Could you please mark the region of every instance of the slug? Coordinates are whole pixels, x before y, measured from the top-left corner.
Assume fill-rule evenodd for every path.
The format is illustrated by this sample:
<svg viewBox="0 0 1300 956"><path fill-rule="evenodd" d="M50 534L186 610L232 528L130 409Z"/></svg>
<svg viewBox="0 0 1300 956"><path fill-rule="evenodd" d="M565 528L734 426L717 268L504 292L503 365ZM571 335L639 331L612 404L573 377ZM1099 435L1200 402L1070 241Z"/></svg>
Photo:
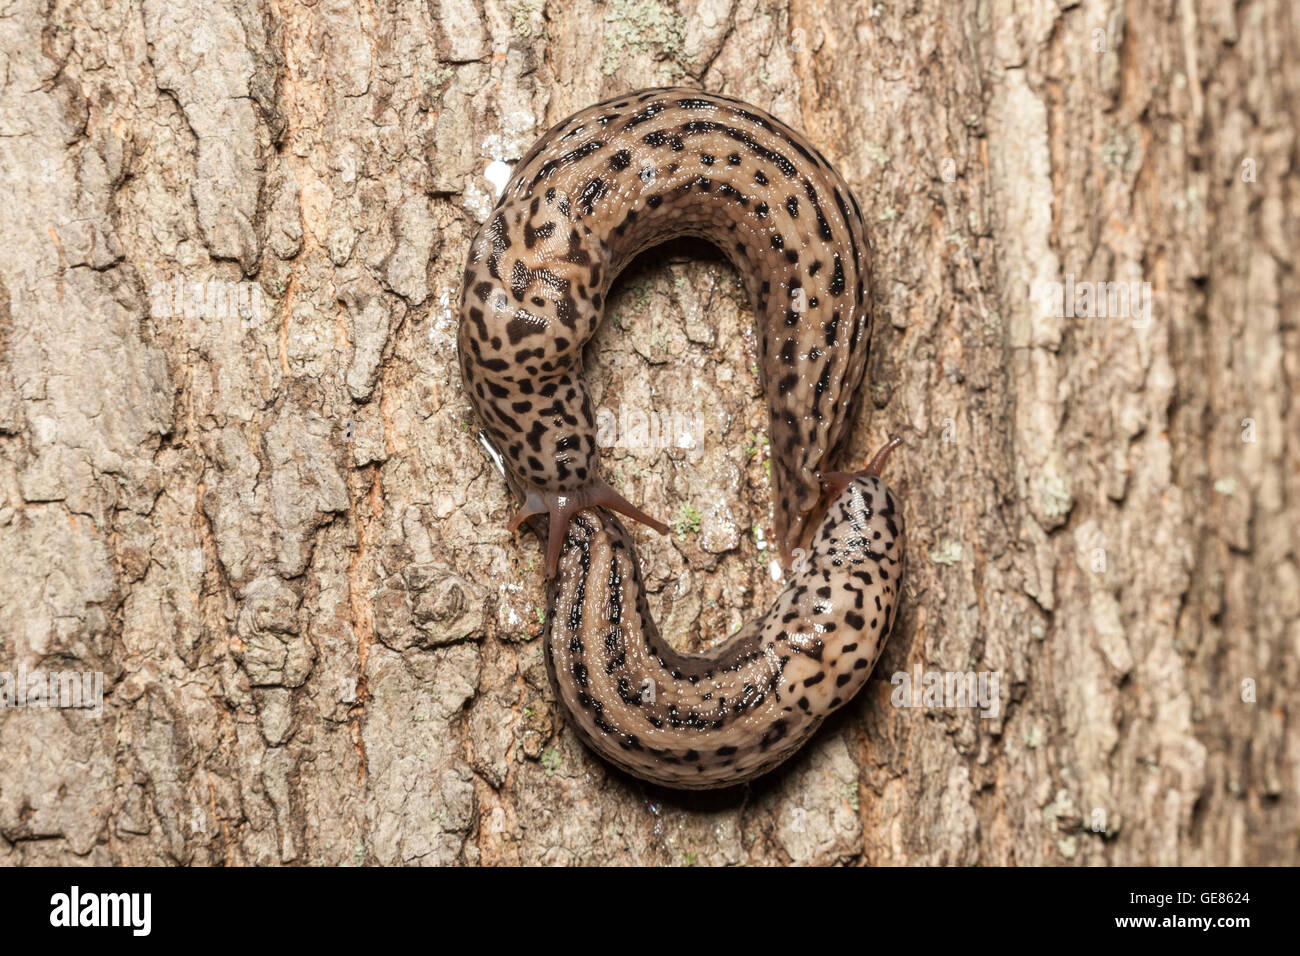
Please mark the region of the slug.
<svg viewBox="0 0 1300 956"><path fill-rule="evenodd" d="M764 774L792 755L823 721L865 685L898 611L904 546L901 504L879 476L896 438L858 473L825 470L845 437L865 370L872 323L869 249L859 206L841 177L804 137L762 110L725 96L684 88L658 88L616 97L574 114L544 134L519 163L487 221L472 240L464 275L457 346L465 389L522 505L509 528L528 522L545 538L550 593L544 649L552 685L582 739L609 762L646 781L684 790L726 787ZM776 541L791 575L770 611L706 655L681 654L664 642L648 610L639 559L615 511L665 533L667 529L600 479L592 403L581 377L583 348L600 322L606 294L622 268L640 251L683 234L701 237L720 247L738 269L758 314L759 370L769 408Z"/></svg>

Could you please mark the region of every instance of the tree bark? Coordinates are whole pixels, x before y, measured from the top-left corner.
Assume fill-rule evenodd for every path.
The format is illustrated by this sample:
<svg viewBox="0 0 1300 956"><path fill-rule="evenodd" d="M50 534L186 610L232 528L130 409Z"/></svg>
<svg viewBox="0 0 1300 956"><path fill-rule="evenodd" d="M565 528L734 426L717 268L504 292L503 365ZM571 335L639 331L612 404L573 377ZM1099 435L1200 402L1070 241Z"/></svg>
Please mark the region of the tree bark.
<svg viewBox="0 0 1300 956"><path fill-rule="evenodd" d="M1287 712L1300 687L1300 472L1296 298L1300 29L1288 0L1027 1L847 5L824 0L431 0L427 3L17 0L0 20L0 155L10 212L0 243L0 668L103 673L103 715L35 707L0 709L0 862L217 864L806 863L1233 864L1298 862L1300 743ZM743 789L683 797L612 772L567 730L546 681L540 645L545 598L537 541L505 532L513 502L481 447L455 362L455 306L467 242L496 199L492 177L553 123L604 96L665 82L696 85L751 101L803 129L850 181L867 215L875 256L877 319L867 388L846 458L859 462L891 432L907 437L887 476L905 501L910 553L902 613L871 684L788 767ZM637 537L664 633L687 650L712 646L771 601L771 501L751 310L726 262L681 245L644 256L620 283L588 359L596 402L634 439L639 413L699 424L697 451L629 440L605 450L601 468L648 510L677 520L672 538ZM1062 317L1043 305L1046 283L1150 283L1150 316ZM898 706L900 673L991 677L994 706Z"/></svg>

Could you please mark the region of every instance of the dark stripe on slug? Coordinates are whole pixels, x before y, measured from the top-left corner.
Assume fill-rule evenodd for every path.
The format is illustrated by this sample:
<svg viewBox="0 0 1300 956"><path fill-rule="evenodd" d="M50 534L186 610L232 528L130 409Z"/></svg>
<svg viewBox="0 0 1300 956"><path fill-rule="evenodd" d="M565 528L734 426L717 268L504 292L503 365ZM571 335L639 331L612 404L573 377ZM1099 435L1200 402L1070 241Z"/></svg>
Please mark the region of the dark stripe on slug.
<svg viewBox="0 0 1300 956"><path fill-rule="evenodd" d="M587 533L577 536L580 542L579 561L580 572L574 588L568 621L569 634L576 635L581 632L587 579L590 571L590 539L591 529L583 524L581 517L575 520ZM567 543L572 543L574 536L570 536Z"/></svg>
<svg viewBox="0 0 1300 956"><path fill-rule="evenodd" d="M603 141L593 140L558 158L545 163L534 177L531 185L536 186L541 180L549 178L558 170L575 163L597 151L605 145Z"/></svg>
<svg viewBox="0 0 1300 956"><path fill-rule="evenodd" d="M783 139L811 164L817 166L817 160L813 155L797 138L790 135L785 135Z"/></svg>
<svg viewBox="0 0 1300 956"><path fill-rule="evenodd" d="M814 211L818 224L819 236L824 241L829 242L834 238L831 228L822 211L817 192L811 182L805 180L805 190Z"/></svg>
<svg viewBox="0 0 1300 956"><path fill-rule="evenodd" d="M545 320L521 308L505 327L511 345L516 345L525 337L542 334L548 329Z"/></svg>
<svg viewBox="0 0 1300 956"><path fill-rule="evenodd" d="M682 136L694 136L717 132L739 143L752 153L774 164L780 172L788 177L794 177L798 172L793 163L782 153L760 143L744 131L718 122L702 120L693 120L682 124L679 129Z"/></svg>
<svg viewBox="0 0 1300 956"><path fill-rule="evenodd" d="M628 130L632 129L639 125L652 119L667 108L667 104L663 102L657 102L648 105L643 109L629 118L623 129Z"/></svg>
<svg viewBox="0 0 1300 956"><path fill-rule="evenodd" d="M760 749L765 751L773 744L784 738L787 732L787 722L783 719L775 722L763 735L759 744Z"/></svg>
<svg viewBox="0 0 1300 956"><path fill-rule="evenodd" d="M580 195L579 200L580 207L584 215L591 215L594 210L594 204L600 200L607 192L608 186L604 179L596 178L589 183Z"/></svg>
<svg viewBox="0 0 1300 956"><path fill-rule="evenodd" d="M845 287L845 279L842 262L839 252L833 253L833 269L832 278L829 287L829 291L832 296L838 296L843 294Z"/></svg>
<svg viewBox="0 0 1300 956"><path fill-rule="evenodd" d="M548 222L539 227L534 229L531 222L525 223L525 229L524 236L526 248L530 249L534 247L538 238L549 238L555 233L555 222Z"/></svg>
<svg viewBox="0 0 1300 956"><path fill-rule="evenodd" d="M607 586L608 599L606 605L608 613L608 631L605 643L607 655L606 672L611 673L617 668L625 666L626 654L621 625L623 610L623 582L620 564L617 554L612 554L610 564Z"/></svg>

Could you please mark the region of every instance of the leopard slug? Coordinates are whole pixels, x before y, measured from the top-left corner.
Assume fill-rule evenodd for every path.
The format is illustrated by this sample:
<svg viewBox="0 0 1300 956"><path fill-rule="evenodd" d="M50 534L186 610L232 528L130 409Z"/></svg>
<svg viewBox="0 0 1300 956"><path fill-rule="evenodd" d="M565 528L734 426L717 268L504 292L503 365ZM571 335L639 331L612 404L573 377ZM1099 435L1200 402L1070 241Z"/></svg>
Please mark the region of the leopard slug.
<svg viewBox="0 0 1300 956"><path fill-rule="evenodd" d="M528 522L546 541L546 573L551 582L545 648L551 682L580 736L609 762L642 779L678 789L732 786L767 772L793 754L829 714L865 685L898 611L904 546L901 504L878 476L897 438L857 473L825 470L845 437L865 370L871 329L869 249L860 208L842 178L803 136L761 110L725 96L684 88L658 88L612 98L575 114L548 131L520 161L495 208L472 242L464 272L458 344L464 386L522 506L509 528ZM708 654L682 654L662 639L648 609L639 560L616 511L665 533L667 529L600 479L592 402L581 377L583 348L601 321L604 300L619 271L640 251L683 234L701 237L717 245L739 270L758 315L759 372L769 407L776 540L791 575L772 608Z"/></svg>

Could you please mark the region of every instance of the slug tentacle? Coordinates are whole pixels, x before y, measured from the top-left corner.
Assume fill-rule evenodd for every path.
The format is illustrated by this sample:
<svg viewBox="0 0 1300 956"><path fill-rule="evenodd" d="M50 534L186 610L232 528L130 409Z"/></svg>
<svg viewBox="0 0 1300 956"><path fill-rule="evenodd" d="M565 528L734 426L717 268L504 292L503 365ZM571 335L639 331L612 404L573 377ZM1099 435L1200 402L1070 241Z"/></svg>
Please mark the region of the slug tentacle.
<svg viewBox="0 0 1300 956"><path fill-rule="evenodd" d="M843 179L803 136L763 111L723 95L664 87L613 98L575 114L547 132L520 162L487 221L472 241L465 269L458 345L464 385L523 505L509 527L527 521L547 538L546 572L553 585L547 649L559 697L592 747L635 774L676 787L723 786L761 773L789 755L822 719L864 683L895 614L903 529L897 502L878 477L893 441L860 473L825 470L846 436L865 369L871 329L870 250L860 209ZM759 372L768 404L776 543L788 563L804 548L787 589L769 614L708 656L678 655L662 642L645 606L640 569L628 535L609 508L663 532L667 529L600 480L593 404L581 377L584 347L599 325L608 292L620 270L642 249L685 234L716 244L738 269L757 311ZM653 681L657 697L648 707L641 699L643 680Z"/></svg>
<svg viewBox="0 0 1300 956"><path fill-rule="evenodd" d="M602 480L594 477L584 485L571 491L554 491L549 489L527 488L524 503L507 527L514 534L521 524L531 516L548 515L547 548L545 570L547 578L554 578L567 527L572 517L586 508L602 507L619 512L664 534L668 532L668 526L640 510Z"/></svg>
<svg viewBox="0 0 1300 956"><path fill-rule="evenodd" d="M887 443L881 447L865 467L854 472L829 471L818 473L823 496L832 500L857 477L880 477L887 461L894 449L902 445L902 438L892 436Z"/></svg>

